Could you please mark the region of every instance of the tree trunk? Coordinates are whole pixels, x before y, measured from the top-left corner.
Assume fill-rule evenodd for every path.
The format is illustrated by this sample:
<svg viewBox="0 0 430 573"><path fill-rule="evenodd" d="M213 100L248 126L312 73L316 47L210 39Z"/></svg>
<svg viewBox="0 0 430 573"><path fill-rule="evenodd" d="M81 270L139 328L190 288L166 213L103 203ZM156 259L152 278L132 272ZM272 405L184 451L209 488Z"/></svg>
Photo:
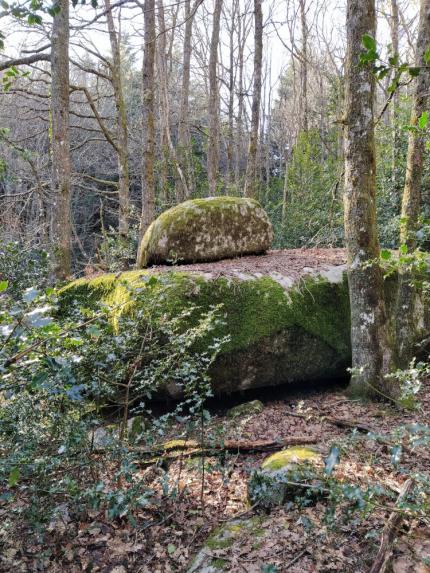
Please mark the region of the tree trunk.
<svg viewBox="0 0 430 573"><path fill-rule="evenodd" d="M167 169L169 159L171 160L175 168L180 185L176 188L176 202L181 202L181 188L185 196L189 195L187 183L182 169L180 165L176 151L172 141L170 127L170 112L168 86L168 74L166 62L166 31L163 0L158 0L157 4L158 8L159 36L158 57L159 65L159 72L160 110L162 138L161 136L163 159Z"/></svg>
<svg viewBox="0 0 430 573"><path fill-rule="evenodd" d="M243 15L239 13L238 16L238 102L236 144L235 173L235 181L236 189L239 190L241 182L242 172L241 166L242 162L243 128L244 102L244 83L243 79L244 75L244 55L245 43L244 38L246 37L244 29Z"/></svg>
<svg viewBox="0 0 430 573"><path fill-rule="evenodd" d="M191 12L191 0L185 0L185 17L186 21L185 25L183 51L183 64L181 94L178 124L178 138L179 160L182 166L188 185L188 189L185 188L179 180L178 183L179 187L178 192L179 199L182 200L189 198L192 194L192 153L189 126L189 98L190 78L192 47L192 33L194 17L198 5L197 0Z"/></svg>
<svg viewBox="0 0 430 573"><path fill-rule="evenodd" d="M158 31L156 43L156 62L157 80L156 84L158 89L159 127L158 131L159 135L159 161L158 178L162 201L165 206L170 205L169 180L169 152L168 137L169 121L168 100L164 91L168 91L168 86L166 52L167 47L164 7L162 1L157 0L157 9Z"/></svg>
<svg viewBox="0 0 430 573"><path fill-rule="evenodd" d="M400 99L399 89L396 89L393 98L391 110L392 145L392 179L393 189L397 190L400 188L398 180L399 176L399 170L398 166L399 160L399 136L398 117L397 119ZM391 36L392 52L393 56L399 56L399 12L397 0L391 0L391 11L390 26Z"/></svg>
<svg viewBox="0 0 430 573"><path fill-rule="evenodd" d="M229 48L228 95L228 125L227 148L227 176L229 192L233 191L234 181L234 106L235 84L235 64L234 60L235 42L235 25L237 14L238 4L237 0L233 3L231 15L231 20L229 32Z"/></svg>
<svg viewBox="0 0 430 573"><path fill-rule="evenodd" d="M53 203L53 242L55 246L55 273L58 279L65 280L71 273L71 174L69 118L69 0L59 0L58 4L59 12L53 17L51 57L51 110L52 154L52 186L54 198Z"/></svg>
<svg viewBox="0 0 430 573"><path fill-rule="evenodd" d="M254 85L251 116L251 130L248 151L248 156L244 194L248 197L255 197L257 193L257 152L260 114L262 79L263 43L263 25L262 4L262 0L254 0L255 41L254 46Z"/></svg>
<svg viewBox="0 0 430 573"><path fill-rule="evenodd" d="M426 135L423 130L410 131L408 147L405 184L402 201L400 236L400 243L406 246L410 254L416 247L416 236L420 207L422 177L424 165ZM405 367L413 356L414 330L417 318L414 311L416 294L407 264L400 267L399 286L397 304L397 343L400 367ZM430 45L430 0L421 0L419 27L418 31L416 55L416 66L420 68L420 73L416 81L411 118L410 123L417 128L419 119L423 112L427 111L430 85L430 72L424 59L424 55Z"/></svg>
<svg viewBox="0 0 430 573"><path fill-rule="evenodd" d="M144 5L144 48L143 67L142 90L142 125L143 145L142 168L142 212L140 226L140 238L142 238L145 232L155 217L155 132L154 109L154 100L155 80L154 76L155 64L155 42L156 38L155 29L155 0L145 0Z"/></svg>
<svg viewBox="0 0 430 573"><path fill-rule="evenodd" d="M306 17L306 7L305 0L299 0L300 9L301 31L302 40L300 73L301 87L300 112L300 120L301 124L300 126L303 131L308 131L308 55L308 31Z"/></svg>
<svg viewBox="0 0 430 573"><path fill-rule="evenodd" d="M122 236L127 236L129 228L129 215L130 211L129 198L129 173L128 150L128 140L127 117L124 99L121 71L121 56L119 43L111 8L110 0L104 0L112 55L111 74L116 110L118 158L119 178L118 192L119 196L118 233Z"/></svg>
<svg viewBox="0 0 430 573"><path fill-rule="evenodd" d="M363 51L362 39L365 34L376 37L375 0L347 0L347 31L345 149L345 185L344 202L345 231L348 261L348 274L351 309L352 373L350 393L364 397L392 394L392 389L385 376L392 367L392 351L385 305L383 275L379 263L380 252L377 228L375 198L376 189L375 164L374 115L375 77L370 67L364 67L360 62L360 55Z"/></svg>
<svg viewBox="0 0 430 573"><path fill-rule="evenodd" d="M220 23L222 4L222 0L215 0L210 47L209 62L209 89L208 112L209 125L207 159L207 164L209 191L210 196L216 195L217 189L219 158L219 141L220 137L219 122L219 89L217 73L218 63L218 54L220 30Z"/></svg>

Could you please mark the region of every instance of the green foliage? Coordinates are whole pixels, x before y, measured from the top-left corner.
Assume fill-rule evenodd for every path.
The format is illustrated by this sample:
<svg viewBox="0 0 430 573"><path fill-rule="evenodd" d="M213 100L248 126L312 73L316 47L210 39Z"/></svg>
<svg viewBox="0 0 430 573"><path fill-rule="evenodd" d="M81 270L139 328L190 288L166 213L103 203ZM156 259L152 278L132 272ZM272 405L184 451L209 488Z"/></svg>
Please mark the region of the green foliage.
<svg viewBox="0 0 430 573"><path fill-rule="evenodd" d="M122 271L129 268L134 264L138 246L139 230L137 225L130 227L129 232L127 236L120 236L116 230L112 228L107 231L103 231L103 239L98 248L98 256L100 265L105 269L112 272Z"/></svg>
<svg viewBox="0 0 430 573"><path fill-rule="evenodd" d="M15 298L19 297L24 293L25 289L29 289L35 284L42 288L47 287L50 269L50 258L48 252L43 249L30 246L17 242L11 241L3 244L0 248L0 281L8 280L8 293Z"/></svg>
<svg viewBox="0 0 430 573"><path fill-rule="evenodd" d="M416 359L414 358L407 369L402 370L398 370L389 375L389 378L395 381L400 390L400 394L396 402L402 407L408 410L416 410L420 405L418 401L417 396L421 388L423 382L430 374L430 364L421 362L416 362Z"/></svg>
<svg viewBox="0 0 430 573"><path fill-rule="evenodd" d="M282 232L282 246L288 248L300 247L327 246L337 246L341 244L343 235L343 227L341 203L340 197L336 193L337 187L341 184L337 158L323 144L318 130L311 130L306 133L301 133L293 150L292 157L288 165L287 186L286 219Z"/></svg>
<svg viewBox="0 0 430 573"><path fill-rule="evenodd" d="M11 519L19 517L31 525L47 524L65 504L70 515L98 508L105 509L110 520L127 516L133 524L133 510L156 502L156 492L143 482L139 472L138 453L127 444L128 414L145 414L151 422L143 428L140 436L143 446L150 446L162 437L172 419L181 421L182 425L194 427L205 419L204 403L210 392L208 370L224 341L214 338L204 351L196 352L196 342L203 337L209 339L218 321L218 307L203 313L193 328L185 332L178 328L183 316L168 318L160 302L165 294L162 289L141 289L133 295L144 298L134 316L122 314L120 335L113 327L108 308L101 303L91 310L77 307L64 319L58 318L56 296L50 291L44 292L33 287L21 297L11 297L3 282L0 300L0 451L0 477L4 502L9 504ZM154 419L147 403L163 384L176 385L185 398L164 416ZM108 403L121 411L121 417L112 433L104 430L103 411ZM97 448L103 448L103 456L97 455ZM106 469L110 469L110 479L106 481ZM109 437L101 442L100 433Z"/></svg>

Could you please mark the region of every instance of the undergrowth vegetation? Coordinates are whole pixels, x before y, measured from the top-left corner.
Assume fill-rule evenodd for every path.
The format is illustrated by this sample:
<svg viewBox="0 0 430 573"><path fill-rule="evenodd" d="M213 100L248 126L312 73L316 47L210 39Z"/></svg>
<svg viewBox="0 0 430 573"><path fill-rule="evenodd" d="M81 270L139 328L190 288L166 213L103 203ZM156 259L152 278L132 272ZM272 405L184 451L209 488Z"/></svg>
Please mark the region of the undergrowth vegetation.
<svg viewBox="0 0 430 573"><path fill-rule="evenodd" d="M68 313L60 312L58 291L49 286L49 257L43 253L23 253L16 245L7 246L7 257L1 258L0 305L0 452L1 508L8 510L3 527L12 534L24 530L40 537L55 531L59 523L79 522L99 511L109 523L126 523L140 531L166 520L184 498L182 469L174 480L168 470L178 460L199 473L201 484L200 512L205 512L204 489L210 473L221 473L225 484L233 474L237 456L224 449L226 426L210 414L207 400L211 399L210 367L229 342L228 336L218 337L224 324L222 303L203 309L191 304L174 314L166 312L169 284L150 274L140 276L139 286L122 283L125 295L112 304L101 301L85 304L85 297L67 297ZM283 507L304 511L318 503L324 503L324 525L335 532L350 524L364 523L375 510L391 510L399 492L389 484L359 482L343 468L351 452L375 446L385 454L372 454L372 464L385 463L387 452L394 474L413 480L413 488L395 509L408 518L427 523L430 512L430 479L427 471L411 466L411 455L430 445L430 429L427 424L417 423L396 427L389 433L355 431L332 444L324 456L324 468L306 468L280 475L280 479L297 486ZM394 373L402 392L394 408L420 412L419 394L430 370L427 363L413 361L408 368ZM400 263L425 273L425 259L402 253ZM387 250L382 253L388 275L395 272L399 263ZM165 386L178 400L162 407L156 404ZM258 501L259 484L253 511L264 510L265 504ZM132 296L135 304L125 312L123 307ZM194 448L189 455L187 440L191 440Z"/></svg>

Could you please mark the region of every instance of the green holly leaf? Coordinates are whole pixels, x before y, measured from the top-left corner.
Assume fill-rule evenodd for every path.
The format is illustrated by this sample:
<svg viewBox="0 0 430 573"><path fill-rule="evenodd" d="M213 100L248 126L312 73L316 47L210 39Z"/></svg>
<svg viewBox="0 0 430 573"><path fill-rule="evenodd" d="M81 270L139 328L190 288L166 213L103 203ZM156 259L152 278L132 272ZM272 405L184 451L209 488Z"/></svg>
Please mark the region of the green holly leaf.
<svg viewBox="0 0 430 573"><path fill-rule="evenodd" d="M418 125L420 129L425 129L427 125L428 121L428 112L426 111L424 111L421 115L418 121Z"/></svg>
<svg viewBox="0 0 430 573"><path fill-rule="evenodd" d="M168 544L167 549L168 554L171 555L176 551L176 546L173 544Z"/></svg>
<svg viewBox="0 0 430 573"><path fill-rule="evenodd" d="M20 477L20 472L19 468L16 467L12 469L9 475L8 481L8 485L10 489L11 488L14 487L17 483Z"/></svg>
<svg viewBox="0 0 430 573"><path fill-rule="evenodd" d="M362 43L365 48L370 51L376 51L377 44L375 38L368 34L364 34L362 38Z"/></svg>

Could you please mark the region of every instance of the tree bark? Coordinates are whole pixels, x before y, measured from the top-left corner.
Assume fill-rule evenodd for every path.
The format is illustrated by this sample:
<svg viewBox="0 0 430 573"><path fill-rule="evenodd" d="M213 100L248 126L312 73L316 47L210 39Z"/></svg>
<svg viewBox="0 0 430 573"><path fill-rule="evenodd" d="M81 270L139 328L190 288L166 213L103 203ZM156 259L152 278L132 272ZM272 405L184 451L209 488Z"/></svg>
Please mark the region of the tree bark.
<svg viewBox="0 0 430 573"><path fill-rule="evenodd" d="M244 104L244 83L243 79L244 73L244 52L245 44L244 37L246 37L244 29L244 19L243 15L239 13L238 16L238 92L238 104L236 136L236 147L235 170L235 181L236 189L238 190L240 186L242 174L241 163L242 165L243 126Z"/></svg>
<svg viewBox="0 0 430 573"><path fill-rule="evenodd" d="M169 158L174 165L179 183L176 190L176 202L180 202L182 197L181 188L185 197L189 195L188 186L175 149L172 140L170 128L170 112L168 86L168 74L166 62L166 32L163 0L157 0L158 12L159 31L160 31L158 51L159 59L159 71L160 101L161 106L160 113L161 118L162 142L162 146L163 160L168 164Z"/></svg>
<svg viewBox="0 0 430 573"><path fill-rule="evenodd" d="M418 121L423 112L427 111L430 85L430 72L424 59L424 55L430 45L430 0L421 0L416 55L416 66L420 68L420 73L416 81L410 124L418 129L410 132L409 136L405 183L402 200L400 235L400 243L406 246L410 254L416 247L416 233L418 226L420 207L422 178L424 165L426 134L418 128ZM414 331L417 319L415 310L416 296L416 290L412 282L410 270L407 265L401 265L399 271L399 284L396 315L397 321L396 327L398 359L400 367L406 367L413 356Z"/></svg>
<svg viewBox="0 0 430 573"><path fill-rule="evenodd" d="M397 190L400 188L398 181L399 175L398 162L399 164L399 141L398 112L400 98L399 89L396 89L393 96L391 111L392 144L392 180L393 188ZM392 50L393 56L399 56L399 12L397 0L391 0L391 9L390 26Z"/></svg>
<svg viewBox="0 0 430 573"><path fill-rule="evenodd" d="M251 116L251 130L248 151L248 157L245 181L245 187L244 194L248 197L255 197L257 193L257 151L260 116L262 78L263 46L263 25L262 4L262 0L254 0L254 19L255 25L254 38L254 85Z"/></svg>
<svg viewBox="0 0 430 573"><path fill-rule="evenodd" d="M53 242L55 246L55 275L62 281L71 275L71 172L70 149L69 115L69 0L58 0L59 12L53 17L51 56L51 121L52 155L53 224Z"/></svg>
<svg viewBox="0 0 430 573"><path fill-rule="evenodd" d="M178 181L179 187L178 194L180 201L189 198L192 194L192 162L191 164L192 153L189 126L189 100L190 78L192 47L192 33L194 17L199 0L196 1L191 11L191 0L185 0L185 18L186 20L184 34L181 96L178 123L178 138L179 160L182 166L188 185L188 190Z"/></svg>
<svg viewBox="0 0 430 573"><path fill-rule="evenodd" d="M207 164L209 192L210 197L216 195L217 190L219 159L219 141L220 137L219 120L219 89L217 73L218 63L218 54L220 30L220 23L222 4L222 0L215 0L210 47L209 62L209 89L208 112L209 125L207 159Z"/></svg>
<svg viewBox="0 0 430 573"><path fill-rule="evenodd" d="M345 150L345 178L344 211L345 232L348 260L348 274L351 309L352 372L350 393L364 397L392 394L392 390L385 376L392 368L393 357L386 312L382 269L379 264L380 251L377 227L375 197L376 192L375 163L374 117L375 77L370 67L362 66L359 55L363 52L362 39L365 34L376 37L375 0L347 0L347 28Z"/></svg>
<svg viewBox="0 0 430 573"><path fill-rule="evenodd" d="M166 31L163 1L157 0L157 13L158 31L156 41L156 71L158 94L158 107L159 127L158 132L159 138L158 185L162 202L165 206L170 205L169 188L169 153L168 136L169 122L168 99L166 95L168 88L166 53L167 48Z"/></svg>
<svg viewBox="0 0 430 573"><path fill-rule="evenodd" d="M111 8L110 0L104 0L110 42L112 55L111 74L111 79L113 88L117 117L116 116L117 130L117 151L118 157L119 179L118 191L119 199L118 231L121 236L127 236L129 228L129 215L130 211L129 198L129 173L128 150L128 138L127 117L123 89L121 70L121 56L119 43Z"/></svg>
<svg viewBox="0 0 430 573"><path fill-rule="evenodd" d="M142 128L143 144L142 167L142 210L140 226L140 238L142 238L145 232L155 217L155 131L154 108L154 100L155 80L154 76L155 66L155 43L156 39L155 26L155 0L145 0L144 5L144 48L143 67L142 90ZM140 256L140 249L139 247L138 260Z"/></svg>
<svg viewBox="0 0 430 573"><path fill-rule="evenodd" d="M227 176L229 191L233 190L234 184L234 107L235 85L235 76L236 78L234 57L235 45L235 29L238 10L238 1L235 0L232 6L230 28L229 29L229 55L228 86L228 123L227 146Z"/></svg>
<svg viewBox="0 0 430 573"><path fill-rule="evenodd" d="M302 43L301 51L300 74L301 95L300 104L300 111L301 129L306 132L308 131L308 32L306 16L306 5L305 0L299 0Z"/></svg>

